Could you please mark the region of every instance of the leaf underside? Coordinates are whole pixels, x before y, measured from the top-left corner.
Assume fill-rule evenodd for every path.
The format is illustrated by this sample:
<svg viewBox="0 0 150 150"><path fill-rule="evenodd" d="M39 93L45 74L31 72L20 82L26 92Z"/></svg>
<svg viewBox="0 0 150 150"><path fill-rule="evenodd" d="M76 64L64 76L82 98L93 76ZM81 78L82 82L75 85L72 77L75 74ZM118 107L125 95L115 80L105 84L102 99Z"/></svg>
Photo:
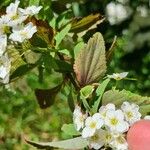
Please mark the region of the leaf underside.
<svg viewBox="0 0 150 150"><path fill-rule="evenodd" d="M69 150L73 149L71 150L75 149L73 150L82 149L86 147L87 147L88 143L86 139L81 138L83 137L78 137L76 138L70 139L61 141L53 142L35 142L25 139L27 143L35 147L42 149L44 149L52 147L64 149L69 149Z"/></svg>
<svg viewBox="0 0 150 150"><path fill-rule="evenodd" d="M82 87L83 86L97 82L98 82L101 77L104 76L107 67L106 66L105 46L103 37L100 32L99 34L98 32L96 33L95 33L93 37L89 39L89 41L88 42L80 52L75 60L74 69L78 81L80 86Z"/></svg>

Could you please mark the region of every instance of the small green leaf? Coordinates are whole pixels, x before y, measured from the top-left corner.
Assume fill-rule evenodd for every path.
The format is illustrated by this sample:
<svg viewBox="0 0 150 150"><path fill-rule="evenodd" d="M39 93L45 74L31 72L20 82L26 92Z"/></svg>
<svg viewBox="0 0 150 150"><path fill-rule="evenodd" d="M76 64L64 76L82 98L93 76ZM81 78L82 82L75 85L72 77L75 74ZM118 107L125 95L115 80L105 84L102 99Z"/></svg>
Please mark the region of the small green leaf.
<svg viewBox="0 0 150 150"><path fill-rule="evenodd" d="M76 136L80 135L80 131L79 133L75 128L74 124L64 124L61 129L65 134L73 136Z"/></svg>
<svg viewBox="0 0 150 150"><path fill-rule="evenodd" d="M98 87L96 91L96 93L98 97L98 98L94 103L93 107L92 108L92 112L96 113L100 105L103 94L110 80L111 79L107 79L103 81Z"/></svg>
<svg viewBox="0 0 150 150"><path fill-rule="evenodd" d="M83 137L79 137L71 139L55 142L37 142L31 141L26 139L26 141L27 143L32 145L32 146L42 149L46 149L47 147L47 149L52 147L56 148L67 149L71 149L69 150L74 149L79 149L79 150L83 149L88 146L88 142L87 140L82 138Z"/></svg>
<svg viewBox="0 0 150 150"><path fill-rule="evenodd" d="M70 87L70 92L67 99L70 110L73 112L75 107L74 104L75 103L74 100L73 94L72 87Z"/></svg>
<svg viewBox="0 0 150 150"><path fill-rule="evenodd" d="M84 87L80 90L80 96L86 99L92 94L94 90L94 86L90 85L88 85Z"/></svg>
<svg viewBox="0 0 150 150"><path fill-rule="evenodd" d="M61 31L57 33L55 37L56 43L56 47L57 49L59 45L63 39L68 33L71 27L71 24L69 24L65 26Z"/></svg>

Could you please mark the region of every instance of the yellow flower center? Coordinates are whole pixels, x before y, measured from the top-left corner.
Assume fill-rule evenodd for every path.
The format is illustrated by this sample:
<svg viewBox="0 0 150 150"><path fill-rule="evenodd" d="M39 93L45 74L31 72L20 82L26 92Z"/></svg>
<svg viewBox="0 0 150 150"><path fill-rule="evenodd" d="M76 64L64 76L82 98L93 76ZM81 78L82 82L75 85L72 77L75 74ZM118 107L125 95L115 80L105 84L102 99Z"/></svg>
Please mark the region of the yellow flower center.
<svg viewBox="0 0 150 150"><path fill-rule="evenodd" d="M90 128L95 128L96 126L96 122L92 122L90 125Z"/></svg>
<svg viewBox="0 0 150 150"><path fill-rule="evenodd" d="M99 137L97 134L91 137L92 142L93 141L98 141Z"/></svg>
<svg viewBox="0 0 150 150"><path fill-rule="evenodd" d="M126 114L128 118L132 118L133 117L133 113L130 111L126 113Z"/></svg>
<svg viewBox="0 0 150 150"><path fill-rule="evenodd" d="M111 124L114 125L115 125L119 122L118 121L116 118L112 118L111 120Z"/></svg>

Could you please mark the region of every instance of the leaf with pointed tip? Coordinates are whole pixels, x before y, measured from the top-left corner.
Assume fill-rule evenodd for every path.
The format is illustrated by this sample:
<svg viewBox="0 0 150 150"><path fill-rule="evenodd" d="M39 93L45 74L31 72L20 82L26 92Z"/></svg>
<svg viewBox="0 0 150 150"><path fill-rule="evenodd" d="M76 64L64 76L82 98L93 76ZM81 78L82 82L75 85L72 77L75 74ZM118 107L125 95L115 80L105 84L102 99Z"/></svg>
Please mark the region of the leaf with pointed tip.
<svg viewBox="0 0 150 150"><path fill-rule="evenodd" d="M140 106L140 111L143 115L147 115L145 114L150 113L150 97L143 97L137 94L133 93L129 91L123 90L121 91L113 89L114 90L110 90L104 93L102 100L103 105L105 105L109 103L114 103L117 107L121 106L121 104L125 101L131 102L132 104L132 102L135 103Z"/></svg>
<svg viewBox="0 0 150 150"><path fill-rule="evenodd" d="M92 112L96 113L101 103L101 100L104 92L110 80L111 79L107 79L105 80L100 84L96 90L96 95L97 93L98 98L94 103L93 107L92 108Z"/></svg>
<svg viewBox="0 0 150 150"><path fill-rule="evenodd" d="M105 49L105 47L104 40L102 34L97 32L98 33L95 33L93 37L89 39L88 43L84 47L80 52L75 60L74 66L74 70L78 81L81 87L83 87L83 86L97 82L99 82L99 79L105 74L107 66L106 68L106 64Z"/></svg>
<svg viewBox="0 0 150 150"><path fill-rule="evenodd" d="M103 16L100 14L92 14L83 18L74 18L71 22L71 28L70 32L78 33L89 29L90 27L96 24L98 24L101 22L98 22L103 20Z"/></svg>
<svg viewBox="0 0 150 150"><path fill-rule="evenodd" d="M112 44L106 54L106 57L107 63L110 62L111 59L114 52L114 48L116 44L117 40L117 36L115 36Z"/></svg>
<svg viewBox="0 0 150 150"><path fill-rule="evenodd" d="M36 64L25 64L20 66L11 74L10 79L10 80L14 79L18 77L20 77L26 74L38 65Z"/></svg>
<svg viewBox="0 0 150 150"><path fill-rule="evenodd" d="M51 147L65 149L71 149L69 150L74 149L82 149L88 146L88 142L87 140L82 138L83 137L78 137L76 138L70 139L61 141L53 142L36 142L25 139L27 143L35 147L42 149L51 148Z"/></svg>

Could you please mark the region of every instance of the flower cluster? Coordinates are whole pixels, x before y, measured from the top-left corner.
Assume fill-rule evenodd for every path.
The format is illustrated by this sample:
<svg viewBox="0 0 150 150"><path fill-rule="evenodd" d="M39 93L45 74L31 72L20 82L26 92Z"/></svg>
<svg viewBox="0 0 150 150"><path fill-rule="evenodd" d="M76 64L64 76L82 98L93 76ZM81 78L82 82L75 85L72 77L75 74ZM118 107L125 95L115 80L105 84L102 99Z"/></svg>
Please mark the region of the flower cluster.
<svg viewBox="0 0 150 150"><path fill-rule="evenodd" d="M110 103L105 106L101 106L98 112L92 115L93 116L86 114L82 113L81 109L78 105L76 107L73 114L73 119L75 126L78 131L81 131L82 137L87 139L89 142L89 147L91 148L98 149L106 147L111 147L112 149L119 150L126 150L128 149L128 145L126 139L126 134L132 124L141 119L141 115L139 111L139 106L133 103L125 102L123 102L120 109L116 109L114 104Z"/></svg>
<svg viewBox="0 0 150 150"><path fill-rule="evenodd" d="M14 42L18 42L22 43L23 42L27 39L30 39L37 30L36 26L34 26L30 21L27 25L23 22L30 16L32 16L38 14L42 7L40 6L38 7L34 6L30 6L24 9L20 8L19 7L20 0L16 0L15 2L10 4L6 9L6 14L1 16L0 19L0 82L4 83L8 83L9 82L9 78L10 66L11 62L6 51L7 50L7 46L9 41Z"/></svg>

